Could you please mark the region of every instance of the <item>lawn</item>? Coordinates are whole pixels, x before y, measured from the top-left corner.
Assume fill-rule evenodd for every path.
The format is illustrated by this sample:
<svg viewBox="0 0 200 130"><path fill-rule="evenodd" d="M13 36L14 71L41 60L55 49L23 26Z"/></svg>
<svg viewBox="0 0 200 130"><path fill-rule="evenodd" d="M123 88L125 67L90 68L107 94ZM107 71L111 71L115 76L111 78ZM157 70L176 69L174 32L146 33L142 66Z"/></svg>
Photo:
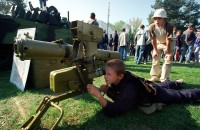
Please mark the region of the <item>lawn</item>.
<svg viewBox="0 0 200 130"><path fill-rule="evenodd" d="M74 130L78 129L95 130L105 129L114 130L158 130L167 130L176 129L185 130L189 129L196 130L194 129L200 130L200 105L194 105L184 104L172 105L164 106L163 111L156 112L151 115L147 115L139 110L133 110L122 116L114 118L110 118L106 117L103 113L100 105L98 101L92 96L87 93L61 101L59 105L64 111L64 116L59 124L57 129L64 129ZM34 114L37 108L42 101L45 96L56 95L48 89L50 88L37 89L33 89L22 92L16 88L13 84L9 83L10 71L6 70L0 72L0 130L14 130L19 129L32 114ZM173 80L181 78L185 80L184 88L200 88L200 74L199 65L193 64L185 64L173 63L171 75L170 79ZM133 57L129 56L127 61L125 61L126 66L128 70L140 76L145 78L149 78L149 72L151 67L151 63L144 65L142 64L138 65L133 62ZM60 113L52 107L47 112L42 119L41 124L39 129L50 129L55 122ZM103 82L104 82L103 77L95 78L94 84L98 86Z"/></svg>

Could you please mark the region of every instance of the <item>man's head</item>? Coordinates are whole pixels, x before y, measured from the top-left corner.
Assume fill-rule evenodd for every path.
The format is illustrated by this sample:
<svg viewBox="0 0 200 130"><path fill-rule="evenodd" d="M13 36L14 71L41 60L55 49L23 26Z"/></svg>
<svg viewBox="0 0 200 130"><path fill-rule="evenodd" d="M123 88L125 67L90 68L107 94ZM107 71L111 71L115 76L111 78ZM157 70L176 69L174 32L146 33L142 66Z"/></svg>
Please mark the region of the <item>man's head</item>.
<svg viewBox="0 0 200 130"><path fill-rule="evenodd" d="M117 59L115 59L108 61L106 64L105 70L105 74L104 77L107 84L118 84L124 76L125 70L126 69L124 64L121 60Z"/></svg>
<svg viewBox="0 0 200 130"><path fill-rule="evenodd" d="M182 32L181 30L177 30L176 33L177 36L179 36L183 33Z"/></svg>
<svg viewBox="0 0 200 130"><path fill-rule="evenodd" d="M95 13L92 12L90 16L91 19L95 19Z"/></svg>
<svg viewBox="0 0 200 130"><path fill-rule="evenodd" d="M146 27L144 25L140 25L140 28L143 29Z"/></svg>
<svg viewBox="0 0 200 130"><path fill-rule="evenodd" d="M163 9L157 9L152 17L153 22L154 20L155 25L159 26L157 27L162 27L165 23L166 22L168 17L167 16L167 12Z"/></svg>
<svg viewBox="0 0 200 130"><path fill-rule="evenodd" d="M193 30L194 29L194 25L191 23L188 24L188 29Z"/></svg>

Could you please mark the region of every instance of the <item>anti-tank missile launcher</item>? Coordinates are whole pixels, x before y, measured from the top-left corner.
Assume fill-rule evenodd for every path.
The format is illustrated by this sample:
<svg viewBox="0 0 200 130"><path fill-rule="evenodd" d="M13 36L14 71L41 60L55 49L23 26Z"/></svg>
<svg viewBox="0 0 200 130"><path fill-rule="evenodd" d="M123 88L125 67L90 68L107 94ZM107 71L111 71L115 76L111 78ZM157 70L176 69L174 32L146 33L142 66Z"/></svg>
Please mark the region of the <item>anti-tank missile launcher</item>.
<svg viewBox="0 0 200 130"><path fill-rule="evenodd" d="M88 83L92 83L94 78L103 75L105 63L111 59L119 59L120 57L118 52L97 49L97 42L101 41L103 33L102 29L85 23L81 21L74 21L71 25L71 29L73 37L73 45L68 44L63 42L62 40L58 40L53 42L47 42L34 40L24 39L16 39L16 42L14 44L14 48L17 58L18 56L21 60L34 59L57 59L66 64L67 67L63 69L52 71L50 74L50 88L55 92L61 92L65 93L54 97L46 97L41 104L36 112L36 115L32 116L22 127L22 129L36 129L40 122L41 117L42 117L51 105L60 110L61 114L59 118L52 128L53 130L60 121L63 115L63 110L57 105L54 103L86 92L86 86Z"/></svg>

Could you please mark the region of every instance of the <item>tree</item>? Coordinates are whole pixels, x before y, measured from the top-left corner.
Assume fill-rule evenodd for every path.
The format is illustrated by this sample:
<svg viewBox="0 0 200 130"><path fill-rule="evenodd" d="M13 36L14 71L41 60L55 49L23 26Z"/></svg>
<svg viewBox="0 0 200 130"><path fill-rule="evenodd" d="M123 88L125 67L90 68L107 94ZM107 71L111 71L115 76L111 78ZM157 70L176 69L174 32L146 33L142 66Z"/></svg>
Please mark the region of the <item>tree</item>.
<svg viewBox="0 0 200 130"><path fill-rule="evenodd" d="M111 28L118 31L119 32L121 32L124 27L125 27L126 23L124 21L120 20L121 21L115 22L115 23L111 25Z"/></svg>
<svg viewBox="0 0 200 130"><path fill-rule="evenodd" d="M192 24L197 25L199 24L200 12L200 4L199 4L193 0L175 0L177 1L171 0L156 0L154 5L150 6L154 9L163 8L167 11L168 18L168 22L169 21L174 24L177 28L182 29L183 29L185 25L189 23L194 23ZM152 11L149 15L148 20L150 24L154 21L151 20L151 16L152 17L154 12Z"/></svg>
<svg viewBox="0 0 200 130"><path fill-rule="evenodd" d="M8 14L10 9L12 5L16 5L21 8L25 8L26 6L24 2L24 0L0 0L0 13L4 14Z"/></svg>
<svg viewBox="0 0 200 130"><path fill-rule="evenodd" d="M131 27L133 37L133 39L137 31L140 26L141 24L142 26L142 19L136 18L131 19L129 20L129 24Z"/></svg>

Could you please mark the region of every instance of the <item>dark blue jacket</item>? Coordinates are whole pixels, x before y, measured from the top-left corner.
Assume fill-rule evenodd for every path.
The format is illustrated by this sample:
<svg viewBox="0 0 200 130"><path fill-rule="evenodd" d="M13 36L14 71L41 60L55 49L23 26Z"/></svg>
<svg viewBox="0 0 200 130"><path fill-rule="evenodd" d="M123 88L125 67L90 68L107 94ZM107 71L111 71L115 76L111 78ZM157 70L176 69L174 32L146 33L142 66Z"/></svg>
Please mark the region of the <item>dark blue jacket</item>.
<svg viewBox="0 0 200 130"><path fill-rule="evenodd" d="M127 71L124 76L124 77L120 82L119 84L115 85L111 85L111 88L110 86L107 93L106 93L108 97L109 97L115 102L112 102L108 101L106 107L103 108L104 113L108 116L112 116L111 117L115 116L120 115L123 113L136 107L141 103L143 99L142 97L147 93L144 89L143 84L129 72Z"/></svg>
<svg viewBox="0 0 200 130"><path fill-rule="evenodd" d="M102 42L100 43L108 45L108 36L105 32L102 37Z"/></svg>

